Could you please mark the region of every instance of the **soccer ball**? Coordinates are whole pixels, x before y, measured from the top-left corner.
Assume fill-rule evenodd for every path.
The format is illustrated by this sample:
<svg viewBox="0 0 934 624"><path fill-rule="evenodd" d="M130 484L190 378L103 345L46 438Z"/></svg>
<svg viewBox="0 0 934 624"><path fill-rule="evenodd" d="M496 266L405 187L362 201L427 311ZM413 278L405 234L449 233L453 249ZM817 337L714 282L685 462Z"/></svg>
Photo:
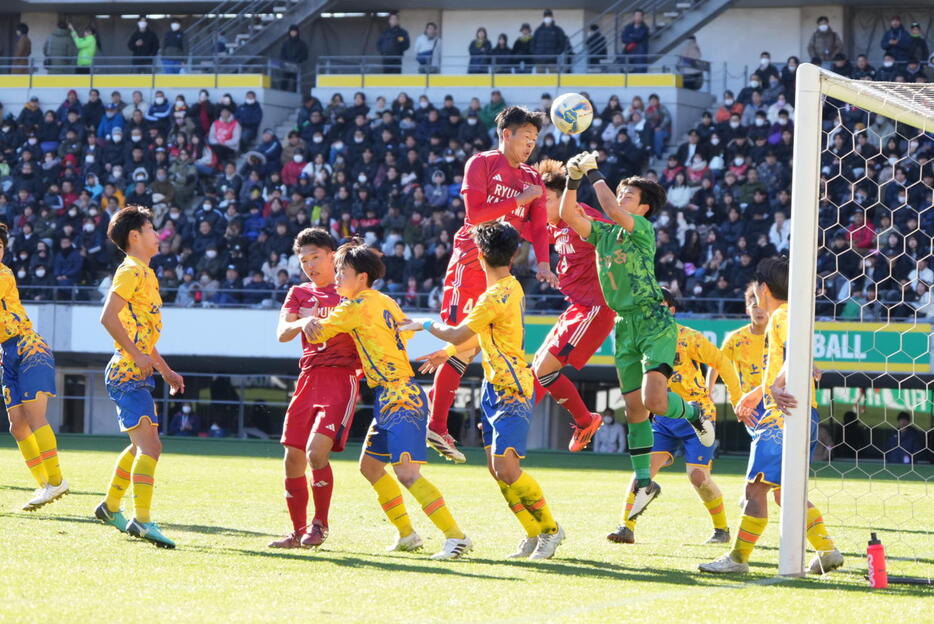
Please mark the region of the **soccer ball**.
<svg viewBox="0 0 934 624"><path fill-rule="evenodd" d="M591 124L593 117L593 107L587 98L577 93L568 93L560 96L553 102L550 113L551 121L561 132L569 134L578 134L586 130Z"/></svg>

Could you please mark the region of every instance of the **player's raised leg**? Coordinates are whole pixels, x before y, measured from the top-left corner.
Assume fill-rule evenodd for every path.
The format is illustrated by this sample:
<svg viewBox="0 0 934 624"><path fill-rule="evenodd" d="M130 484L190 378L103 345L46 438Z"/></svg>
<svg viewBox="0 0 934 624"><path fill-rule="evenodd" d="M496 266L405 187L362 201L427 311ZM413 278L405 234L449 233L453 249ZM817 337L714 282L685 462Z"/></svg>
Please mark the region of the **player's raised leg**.
<svg viewBox="0 0 934 624"><path fill-rule="evenodd" d="M562 364L553 354L548 351L548 339L540 349L533 363L533 371L542 387L552 396L556 403L568 410L574 422L569 448L570 452L577 452L586 448L592 440L593 436L602 425L602 417L598 414L594 413L585 405L575 384L561 372Z"/></svg>

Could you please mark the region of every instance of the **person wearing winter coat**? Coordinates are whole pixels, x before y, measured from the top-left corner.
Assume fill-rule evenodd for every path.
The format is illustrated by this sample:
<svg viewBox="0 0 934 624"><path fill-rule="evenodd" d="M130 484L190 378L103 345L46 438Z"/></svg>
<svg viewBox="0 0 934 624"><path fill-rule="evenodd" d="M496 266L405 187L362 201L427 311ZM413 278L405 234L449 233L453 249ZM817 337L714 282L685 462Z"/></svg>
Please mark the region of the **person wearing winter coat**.
<svg viewBox="0 0 934 624"><path fill-rule="evenodd" d="M825 66L832 61L837 54L845 53L843 41L840 37L829 25L829 19L825 16L820 16L817 21L817 28L811 36L807 48L808 54L810 58L819 58Z"/></svg>
<svg viewBox="0 0 934 624"><path fill-rule="evenodd" d="M24 74L28 73L29 58L32 52L32 43L28 36L29 28L25 23L19 23L16 28L17 37L13 49L13 56L11 73L16 74Z"/></svg>
<svg viewBox="0 0 934 624"><path fill-rule="evenodd" d="M66 23L61 21L48 37L44 46L45 64L49 72L58 74L70 72L75 63L77 51Z"/></svg>
<svg viewBox="0 0 934 624"><path fill-rule="evenodd" d="M531 44L531 51L534 57L534 62L537 66L546 68L557 65L558 57L568 49L568 39L563 29L554 23L553 11L546 9L543 14L543 22L534 31Z"/></svg>
<svg viewBox="0 0 934 624"><path fill-rule="evenodd" d="M377 49L383 58L382 65L383 73L401 73L402 55L411 46L408 32L399 25L399 18L397 13L391 13L388 20L389 25L387 29L382 32L377 43Z"/></svg>
<svg viewBox="0 0 934 624"><path fill-rule="evenodd" d="M137 29L131 34L127 45L133 57L132 62L135 69L139 73L145 73L148 67L151 67L154 59L160 48L158 37L149 28L148 22L145 18L141 18L137 23Z"/></svg>
<svg viewBox="0 0 934 624"><path fill-rule="evenodd" d="M185 34L181 27L181 22L176 18L171 21L169 31L165 33L162 46L162 59L163 71L168 74L178 74L185 59L187 52L187 46Z"/></svg>

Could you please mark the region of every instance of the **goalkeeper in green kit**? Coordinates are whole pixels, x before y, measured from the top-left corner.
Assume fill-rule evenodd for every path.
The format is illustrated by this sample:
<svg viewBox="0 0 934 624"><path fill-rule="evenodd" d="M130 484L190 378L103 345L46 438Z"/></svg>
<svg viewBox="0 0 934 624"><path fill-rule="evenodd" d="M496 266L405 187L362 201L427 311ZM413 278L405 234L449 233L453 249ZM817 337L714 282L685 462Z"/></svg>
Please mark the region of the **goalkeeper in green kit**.
<svg viewBox="0 0 934 624"><path fill-rule="evenodd" d="M584 152L567 162L567 181L560 207L560 217L570 228L595 247L599 282L608 306L616 311L614 357L629 422L628 445L635 476L635 498L626 519L637 518L660 493L660 486L650 478L650 455L654 440L649 414L653 413L671 418L685 418L693 425L702 444L712 446L715 440L713 423L706 419L699 407L668 391L668 380L675 364L678 330L674 317L663 303L663 295L654 274L655 232L648 218L666 203L666 191L658 184L643 177L631 177L620 181L615 197L597 167L595 154ZM608 224L590 220L577 204L577 191L585 175L591 183L601 206L613 223Z"/></svg>

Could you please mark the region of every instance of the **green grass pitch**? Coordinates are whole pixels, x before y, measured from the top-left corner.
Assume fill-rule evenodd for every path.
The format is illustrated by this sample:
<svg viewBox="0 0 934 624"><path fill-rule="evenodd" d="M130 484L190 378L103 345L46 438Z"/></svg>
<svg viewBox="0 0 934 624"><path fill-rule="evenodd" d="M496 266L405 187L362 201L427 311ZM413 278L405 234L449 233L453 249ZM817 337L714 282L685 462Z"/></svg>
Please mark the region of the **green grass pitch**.
<svg viewBox="0 0 934 624"><path fill-rule="evenodd" d="M175 551L160 550L96 522L90 514L101 497L123 438L61 436L62 463L73 494L33 514L16 511L34 487L10 437L0 444L0 621L22 621L41 616L57 621L109 621L134 622L191 621L440 622L754 622L789 614L820 622L930 622L934 589L893 585L889 590L869 590L865 581L865 544L870 529L879 530L892 556L889 574L930 575L934 560L934 539L930 530L930 471L913 480L818 481L816 504L825 506L826 521L847 559L844 570L822 578L776 582L777 511L755 554L751 574L742 579L702 576L695 567L725 552L722 545L701 545L710 532L709 518L687 482L680 462L660 474L663 495L639 522L636 546L610 545L603 536L616 525L628 471L627 456L533 452L525 465L539 480L568 536L556 559L547 562L503 561L522 535L476 451L469 452L467 466L446 465L432 455L424 472L440 487L459 522L476 544L468 560L435 563L426 558L442 541L409 495L405 501L429 549L421 554L385 554L394 532L377 506L375 495L354 466L359 446L353 446L334 462L336 489L331 518L331 536L322 551L271 551L264 545L290 528L282 494L280 448L275 443L167 439L156 477L154 517L179 546ZM738 521L744 459L722 459L714 465L734 532Z"/></svg>

